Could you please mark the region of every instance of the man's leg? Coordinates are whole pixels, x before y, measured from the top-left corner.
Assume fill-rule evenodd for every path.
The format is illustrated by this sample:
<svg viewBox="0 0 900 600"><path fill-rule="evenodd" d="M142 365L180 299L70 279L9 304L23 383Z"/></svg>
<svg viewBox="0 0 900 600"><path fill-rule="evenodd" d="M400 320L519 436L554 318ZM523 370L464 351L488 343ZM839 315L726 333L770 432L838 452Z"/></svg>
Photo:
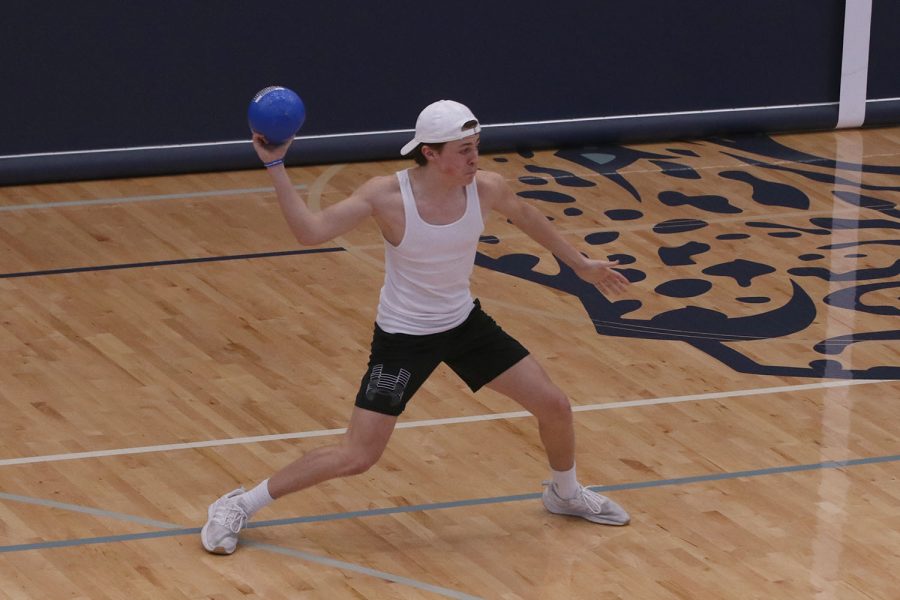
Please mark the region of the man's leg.
<svg viewBox="0 0 900 600"><path fill-rule="evenodd" d="M536 359L530 355L524 358L485 386L505 395L521 405L538 419L540 436L546 451L551 468L556 471L569 471L574 465L575 439L571 408L568 399L561 389L554 384Z"/></svg>
<svg viewBox="0 0 900 600"><path fill-rule="evenodd" d="M538 418L539 431L553 474L553 481L547 483L542 499L544 505L550 512L581 517L593 522L610 525L626 525L630 520L628 513L613 501L579 484L575 475L575 440L572 413L568 398L552 381L537 361L530 354L490 382L485 386L514 400Z"/></svg>
<svg viewBox="0 0 900 600"><path fill-rule="evenodd" d="M267 480L248 492L240 488L221 497L208 508L208 520L201 531L201 541L207 551L217 554L232 554L236 548L240 531L255 512L275 499L333 478L363 473L378 461L393 431L397 417L354 407L347 431L337 444L314 449L280 470Z"/></svg>
<svg viewBox="0 0 900 600"><path fill-rule="evenodd" d="M379 460L393 431L398 417L354 407L348 430L337 444L314 449L280 470L269 479L268 488L270 495L275 499L333 478L362 474Z"/></svg>

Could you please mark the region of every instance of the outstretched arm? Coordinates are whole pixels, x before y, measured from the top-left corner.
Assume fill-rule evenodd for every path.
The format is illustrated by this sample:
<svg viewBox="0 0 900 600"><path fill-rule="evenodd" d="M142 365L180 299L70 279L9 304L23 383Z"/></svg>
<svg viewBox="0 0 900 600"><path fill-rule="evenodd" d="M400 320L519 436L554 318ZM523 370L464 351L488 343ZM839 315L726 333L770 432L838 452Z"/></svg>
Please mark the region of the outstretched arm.
<svg viewBox="0 0 900 600"><path fill-rule="evenodd" d="M499 174L481 171L479 175L479 191L481 196L490 202L491 208L501 213L521 230L552 253L575 271L578 276L589 283L594 284L599 290L608 295L613 295L624 291L629 282L621 273L612 269L619 262L592 259L585 256L563 237L540 210L516 197L503 179Z"/></svg>
<svg viewBox="0 0 900 600"><path fill-rule="evenodd" d="M365 184L347 198L318 212L312 212L297 191L282 163L266 168L273 182L281 209L292 232L298 241L304 245L317 245L328 241L345 233L373 214L371 198L372 184ZM290 145L290 141L280 146L272 146L265 143L265 138L258 134L253 135L253 145L263 164L283 159Z"/></svg>

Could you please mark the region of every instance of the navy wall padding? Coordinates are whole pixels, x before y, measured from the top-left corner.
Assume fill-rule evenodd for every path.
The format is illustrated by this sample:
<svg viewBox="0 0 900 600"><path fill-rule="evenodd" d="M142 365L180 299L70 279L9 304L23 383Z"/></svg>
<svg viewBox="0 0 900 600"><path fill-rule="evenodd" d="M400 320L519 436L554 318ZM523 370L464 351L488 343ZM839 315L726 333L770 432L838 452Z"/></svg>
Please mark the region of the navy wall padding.
<svg viewBox="0 0 900 600"><path fill-rule="evenodd" d="M254 93L269 84L287 85L303 96L309 116L290 158L295 164L390 158L407 138L420 108L438 98L454 98L469 104L484 124L541 123L485 131L485 150L518 145L536 147L696 136L740 130L780 130L834 127L839 92L844 0L755 0L751 2L636 0L621 2L521 0L517 3L461 2L439 5L418 0L301 2L229 3L163 0L151 3L96 2L53 4L37 1L4 7L3 53L17 58L0 62L0 76L7 92L0 97L5 132L0 138L0 184L248 168L257 164L247 141L246 107ZM869 90L894 90L897 70L881 66L900 61L897 21L873 27L873 52L887 52L888 63L873 59ZM891 0L876 0L875 14L890 17L897 11ZM632 118L564 124L551 121L625 115ZM879 107L886 122L900 121L900 115L890 102ZM649 117L644 115L717 110L727 112ZM796 106L762 113L729 109Z"/></svg>
<svg viewBox="0 0 900 600"><path fill-rule="evenodd" d="M731 111L693 115L657 117L634 117L571 123L543 123L499 127L487 125L482 129L481 148L483 152L490 152L586 145L615 142L636 142L663 139L692 139L726 132L740 133L794 129L826 129L834 126L837 118L837 104L819 107L756 111ZM38 159L28 157L0 160L0 182L4 176L3 163L21 181L39 181L48 182L121 176L136 176L260 168L260 163L249 142L219 146L191 146L155 148L45 157ZM399 158L399 149L409 138L409 133L385 132L338 138L298 138L293 144L285 162L290 166Z"/></svg>
<svg viewBox="0 0 900 600"><path fill-rule="evenodd" d="M900 122L900 98L890 100L876 101L871 100L867 102L866 123L866 127L888 126L895 125Z"/></svg>
<svg viewBox="0 0 900 600"><path fill-rule="evenodd" d="M896 0L873 0L868 75L867 99L885 99L890 98L900 100L900 3ZM895 114L894 123L900 121L900 117Z"/></svg>

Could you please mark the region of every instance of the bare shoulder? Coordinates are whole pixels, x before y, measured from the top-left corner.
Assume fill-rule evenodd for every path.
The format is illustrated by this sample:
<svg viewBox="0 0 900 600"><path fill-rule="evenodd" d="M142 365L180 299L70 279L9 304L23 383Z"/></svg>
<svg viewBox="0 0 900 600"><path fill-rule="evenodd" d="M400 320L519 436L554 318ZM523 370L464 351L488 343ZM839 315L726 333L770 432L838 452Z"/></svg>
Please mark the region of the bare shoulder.
<svg viewBox="0 0 900 600"><path fill-rule="evenodd" d="M400 190L399 183L395 175L386 175L384 176L376 176L369 179L357 188L354 195L370 204L376 211L386 204L391 204L395 198L400 198Z"/></svg>
<svg viewBox="0 0 900 600"><path fill-rule="evenodd" d="M479 189L479 193L483 188L487 191L495 191L499 189L506 189L507 185L503 176L494 171L479 169L476 175L476 179Z"/></svg>
<svg viewBox="0 0 900 600"><path fill-rule="evenodd" d="M511 192L511 191L504 177L498 173L493 171L479 170L476 175L476 179L479 197L484 203L493 206L496 202L504 200Z"/></svg>
<svg viewBox="0 0 900 600"><path fill-rule="evenodd" d="M497 209L504 213L506 205L515 200L512 190L504 177L499 173L492 171L479 170L476 176L479 197L483 205L489 209Z"/></svg>
<svg viewBox="0 0 900 600"><path fill-rule="evenodd" d="M392 175L376 176L371 178L361 185L354 194L369 205L372 213L381 224L386 221L392 221L397 218L396 213L402 210L402 199L399 182L396 176Z"/></svg>
<svg viewBox="0 0 900 600"><path fill-rule="evenodd" d="M399 182L396 176L392 175L386 175L382 176L375 176L369 179L360 186L357 191L362 195L370 197L390 194L399 193Z"/></svg>

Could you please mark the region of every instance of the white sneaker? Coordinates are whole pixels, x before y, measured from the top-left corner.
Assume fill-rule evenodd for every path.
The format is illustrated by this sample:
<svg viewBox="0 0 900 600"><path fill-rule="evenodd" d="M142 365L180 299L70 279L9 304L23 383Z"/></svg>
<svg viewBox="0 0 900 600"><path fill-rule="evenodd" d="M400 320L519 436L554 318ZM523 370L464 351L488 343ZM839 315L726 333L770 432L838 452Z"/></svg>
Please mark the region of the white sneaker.
<svg viewBox="0 0 900 600"><path fill-rule="evenodd" d="M545 487L542 498L545 507L550 513L577 516L596 523L618 526L627 525L630 521L630 516L622 507L612 500L591 490L586 487L582 486L575 497L571 499L563 499L558 495L555 484L546 481L542 483Z"/></svg>
<svg viewBox="0 0 900 600"><path fill-rule="evenodd" d="M237 500L245 492L244 488L240 487L224 495L209 506L208 511L208 520L201 530L201 541L204 548L211 553L225 555L230 555L235 551L238 541L238 535L247 522L247 514Z"/></svg>

